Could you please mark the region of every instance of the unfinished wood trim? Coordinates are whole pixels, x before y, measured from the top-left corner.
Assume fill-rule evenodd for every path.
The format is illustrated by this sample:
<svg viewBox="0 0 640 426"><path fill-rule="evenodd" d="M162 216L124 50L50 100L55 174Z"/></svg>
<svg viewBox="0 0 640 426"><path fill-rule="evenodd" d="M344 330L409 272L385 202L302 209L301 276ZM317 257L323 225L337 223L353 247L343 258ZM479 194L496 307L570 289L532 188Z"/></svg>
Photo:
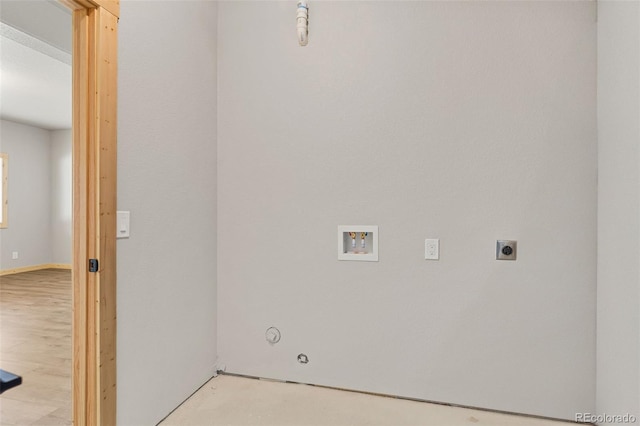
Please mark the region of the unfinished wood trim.
<svg viewBox="0 0 640 426"><path fill-rule="evenodd" d="M97 246L97 257L100 261L100 269L97 276L96 325L99 350L97 360L99 368L98 382L99 396L98 410L101 425L116 425L116 401L116 236L117 143L117 34L118 18L105 8L99 8L96 28L96 65L97 83L96 87L97 99L96 129L97 143L96 160L98 182L97 203L99 214L96 218Z"/></svg>
<svg viewBox="0 0 640 426"><path fill-rule="evenodd" d="M100 212L98 202L98 194L100 190L97 161L100 155L98 143L97 120L97 105L99 98L97 73L99 44L96 36L100 29L98 21L99 13L97 9L87 9L88 15L88 49L87 53L88 85L86 110L87 118L86 152L87 180L87 187L88 191L86 195L87 209L86 213L87 221L87 257L83 270L88 271L88 259L100 259L98 250L100 235L98 231ZM97 314L97 306L99 302L97 287L98 283L98 273L87 273L86 301L87 317L86 329L87 349L85 354L87 371L86 380L85 420L83 424L90 426L100 426L100 404L98 384L99 366L98 357L99 351L96 325L98 321Z"/></svg>
<svg viewBox="0 0 640 426"><path fill-rule="evenodd" d="M120 14L120 0L92 0L90 1L103 10L111 13L114 17L119 18Z"/></svg>
<svg viewBox="0 0 640 426"><path fill-rule="evenodd" d="M65 6L69 9L73 11L82 10L84 10L95 7L91 3L85 0L58 0L59 3Z"/></svg>
<svg viewBox="0 0 640 426"><path fill-rule="evenodd" d="M26 272L30 272L39 270L46 269L46 265L31 265L33 266L28 266L8 269L0 270L0 276L10 275L22 273Z"/></svg>
<svg viewBox="0 0 640 426"><path fill-rule="evenodd" d="M73 154L73 269L72 277L73 285L72 354L72 388L73 424L78 425L86 424L88 395L87 382L88 371L87 360L88 345L87 338L87 327L88 323L87 310L88 299L87 295L88 281L88 223L88 158L87 154L89 142L88 124L89 120L88 108L89 102L89 14L87 9L78 6L72 14L73 48L72 60L73 76L73 110L72 114Z"/></svg>
<svg viewBox="0 0 640 426"><path fill-rule="evenodd" d="M115 16L119 18L120 12L120 0L57 0L72 10L83 10L97 8L103 8L108 11Z"/></svg>
<svg viewBox="0 0 640 426"><path fill-rule="evenodd" d="M47 269L64 269L68 270L72 269L72 266L68 264L56 264L50 263L48 264L42 264L22 267L14 268L10 269L0 270L0 276L10 275Z"/></svg>
<svg viewBox="0 0 640 426"><path fill-rule="evenodd" d="M0 229L8 227L8 154L4 153L0 153L0 160L3 163L1 180L2 178L2 200L0 200L2 204L2 220L0 223Z"/></svg>
<svg viewBox="0 0 640 426"><path fill-rule="evenodd" d="M72 270L72 265L70 264L53 263L46 265L49 267L46 269L55 269L68 270Z"/></svg>
<svg viewBox="0 0 640 426"><path fill-rule="evenodd" d="M116 239L116 169L117 17L111 10L95 6L99 2L80 0L60 0L73 9L73 167L74 171L73 186L74 203L73 220L74 235L73 280L73 417L75 425L108 426L116 424L116 321L115 315L116 287L115 243ZM98 259L100 265L97 273L88 273L88 259Z"/></svg>

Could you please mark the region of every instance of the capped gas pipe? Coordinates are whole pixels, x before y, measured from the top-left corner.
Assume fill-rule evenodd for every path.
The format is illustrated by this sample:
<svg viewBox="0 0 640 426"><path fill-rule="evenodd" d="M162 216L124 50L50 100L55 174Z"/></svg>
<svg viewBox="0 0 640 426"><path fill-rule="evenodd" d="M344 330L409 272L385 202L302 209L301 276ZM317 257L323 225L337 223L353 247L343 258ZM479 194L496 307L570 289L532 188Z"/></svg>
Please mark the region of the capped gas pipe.
<svg viewBox="0 0 640 426"><path fill-rule="evenodd" d="M297 3L297 29L298 39L300 46L306 46L308 43L308 6L306 1L302 0Z"/></svg>

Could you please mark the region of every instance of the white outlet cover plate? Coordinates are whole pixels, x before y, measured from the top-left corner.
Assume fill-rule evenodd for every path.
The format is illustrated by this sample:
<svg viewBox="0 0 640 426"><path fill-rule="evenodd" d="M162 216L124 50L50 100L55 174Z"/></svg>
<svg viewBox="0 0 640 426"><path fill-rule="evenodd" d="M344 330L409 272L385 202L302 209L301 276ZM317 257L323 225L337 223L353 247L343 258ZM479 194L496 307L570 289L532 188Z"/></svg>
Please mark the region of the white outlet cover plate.
<svg viewBox="0 0 640 426"><path fill-rule="evenodd" d="M425 260L439 260L439 239L425 239Z"/></svg>
<svg viewBox="0 0 640 426"><path fill-rule="evenodd" d="M365 261L378 262L378 240L379 236L378 231L378 226L358 225L342 225L338 227L338 260ZM346 240L350 240L343 235L349 232L354 232L359 233L364 232L371 233L372 239L371 238L372 243L367 253L349 253L348 247L345 248Z"/></svg>

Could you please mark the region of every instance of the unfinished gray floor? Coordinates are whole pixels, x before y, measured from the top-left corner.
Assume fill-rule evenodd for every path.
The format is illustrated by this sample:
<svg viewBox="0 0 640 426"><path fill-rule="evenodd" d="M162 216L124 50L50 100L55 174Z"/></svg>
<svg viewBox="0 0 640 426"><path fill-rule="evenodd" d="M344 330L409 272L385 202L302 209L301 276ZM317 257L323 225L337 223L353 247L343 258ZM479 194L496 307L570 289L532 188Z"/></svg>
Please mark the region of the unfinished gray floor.
<svg viewBox="0 0 640 426"><path fill-rule="evenodd" d="M437 426L488 425L537 426L567 426L571 423L419 402L298 384L274 382L233 376L222 375L211 380L160 424L164 426L247 425L274 426L332 425Z"/></svg>

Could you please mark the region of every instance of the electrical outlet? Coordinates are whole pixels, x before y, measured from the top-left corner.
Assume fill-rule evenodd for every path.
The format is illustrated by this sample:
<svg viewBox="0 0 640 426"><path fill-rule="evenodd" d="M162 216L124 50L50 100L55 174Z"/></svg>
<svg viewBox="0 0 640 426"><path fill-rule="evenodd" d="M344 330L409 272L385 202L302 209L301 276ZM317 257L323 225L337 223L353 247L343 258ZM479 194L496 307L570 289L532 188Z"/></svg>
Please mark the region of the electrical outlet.
<svg viewBox="0 0 640 426"><path fill-rule="evenodd" d="M439 260L439 239L425 239L425 260Z"/></svg>
<svg viewBox="0 0 640 426"><path fill-rule="evenodd" d="M12 259L15 260L19 258L19 253L17 251L13 251L15 252L12 252Z"/></svg>
<svg viewBox="0 0 640 426"><path fill-rule="evenodd" d="M496 247L496 260L516 260L517 250L517 241L513 240L498 240Z"/></svg>

